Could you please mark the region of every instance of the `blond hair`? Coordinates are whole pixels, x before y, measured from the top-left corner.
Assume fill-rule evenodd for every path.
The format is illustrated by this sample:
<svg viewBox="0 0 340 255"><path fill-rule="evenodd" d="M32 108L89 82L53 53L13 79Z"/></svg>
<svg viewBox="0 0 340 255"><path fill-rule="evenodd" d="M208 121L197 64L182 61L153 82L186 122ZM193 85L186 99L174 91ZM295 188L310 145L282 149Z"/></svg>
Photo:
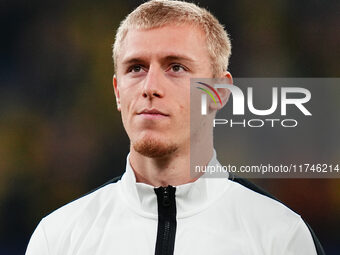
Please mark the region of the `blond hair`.
<svg viewBox="0 0 340 255"><path fill-rule="evenodd" d="M231 45L229 37L223 26L210 12L203 8L199 7L195 4L181 1L159 0L152 0L142 4L127 16L121 23L118 29L115 37L115 41L113 45L113 58L115 69L117 71L117 61L121 45L129 29L148 29L161 27L170 24L179 25L185 23L194 25L202 28L205 33L208 52L210 56L211 60L213 75L218 76L227 70L229 59L231 52Z"/></svg>

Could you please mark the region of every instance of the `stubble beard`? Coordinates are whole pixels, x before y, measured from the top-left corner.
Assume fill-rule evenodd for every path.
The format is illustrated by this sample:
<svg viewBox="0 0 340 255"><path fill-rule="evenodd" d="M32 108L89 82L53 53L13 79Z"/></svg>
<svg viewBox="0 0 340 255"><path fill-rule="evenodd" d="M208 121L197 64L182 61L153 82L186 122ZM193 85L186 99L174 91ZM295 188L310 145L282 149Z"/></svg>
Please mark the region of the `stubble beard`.
<svg viewBox="0 0 340 255"><path fill-rule="evenodd" d="M176 144L167 142L153 137L143 137L143 138L136 141L132 143L132 145L135 151L143 155L144 156L152 158L156 158L165 157L170 155L176 151L177 151L178 147Z"/></svg>

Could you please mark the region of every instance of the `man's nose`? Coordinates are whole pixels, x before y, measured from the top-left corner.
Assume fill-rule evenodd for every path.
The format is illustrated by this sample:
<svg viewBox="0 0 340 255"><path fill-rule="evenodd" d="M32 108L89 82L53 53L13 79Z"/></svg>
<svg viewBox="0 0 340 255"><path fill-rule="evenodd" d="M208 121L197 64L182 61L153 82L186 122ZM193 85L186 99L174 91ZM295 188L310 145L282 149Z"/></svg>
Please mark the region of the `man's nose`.
<svg viewBox="0 0 340 255"><path fill-rule="evenodd" d="M162 98L164 95L164 89L163 85L164 81L163 82L164 77L163 73L160 67L154 66L150 66L145 80L144 81L143 89L142 93L143 97L148 98L150 99L155 97Z"/></svg>

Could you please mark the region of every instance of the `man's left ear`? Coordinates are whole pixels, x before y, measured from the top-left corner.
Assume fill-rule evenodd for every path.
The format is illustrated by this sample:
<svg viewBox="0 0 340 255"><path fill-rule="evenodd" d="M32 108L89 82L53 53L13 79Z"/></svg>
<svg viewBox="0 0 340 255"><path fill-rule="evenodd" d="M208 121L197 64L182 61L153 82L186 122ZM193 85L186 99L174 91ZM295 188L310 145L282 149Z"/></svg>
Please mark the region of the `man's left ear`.
<svg viewBox="0 0 340 255"><path fill-rule="evenodd" d="M119 90L118 87L117 78L115 74L113 77L113 86L116 100L117 108L118 111L121 111L120 100Z"/></svg>
<svg viewBox="0 0 340 255"><path fill-rule="evenodd" d="M228 89L224 88L216 88L222 102L222 106L219 102L219 104L215 104L214 102L211 102L210 105L209 105L212 110L219 110L225 106L228 101L230 95L230 91ZM233 83L233 79L231 73L227 71L225 71L222 77L223 83L226 83L232 85Z"/></svg>

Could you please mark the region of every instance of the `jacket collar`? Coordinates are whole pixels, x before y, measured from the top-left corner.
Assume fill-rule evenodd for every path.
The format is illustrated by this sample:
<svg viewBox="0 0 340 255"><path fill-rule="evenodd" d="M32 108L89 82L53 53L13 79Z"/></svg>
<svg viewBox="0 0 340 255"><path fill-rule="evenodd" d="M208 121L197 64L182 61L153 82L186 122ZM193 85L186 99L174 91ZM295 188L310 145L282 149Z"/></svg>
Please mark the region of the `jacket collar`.
<svg viewBox="0 0 340 255"><path fill-rule="evenodd" d="M208 206L222 195L228 186L228 174L226 173L223 178L212 178L206 174L203 175L194 182L176 186L176 195L177 218L186 217L198 213ZM157 198L154 190L154 186L143 183L137 183L135 175L130 163L128 153L126 164L126 170L121 179L121 189L123 198L130 208L134 210L138 213L148 217L157 218ZM213 156L207 166L221 166L216 157L216 153L214 149Z"/></svg>

